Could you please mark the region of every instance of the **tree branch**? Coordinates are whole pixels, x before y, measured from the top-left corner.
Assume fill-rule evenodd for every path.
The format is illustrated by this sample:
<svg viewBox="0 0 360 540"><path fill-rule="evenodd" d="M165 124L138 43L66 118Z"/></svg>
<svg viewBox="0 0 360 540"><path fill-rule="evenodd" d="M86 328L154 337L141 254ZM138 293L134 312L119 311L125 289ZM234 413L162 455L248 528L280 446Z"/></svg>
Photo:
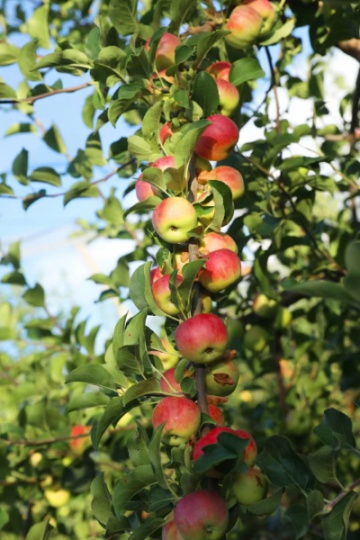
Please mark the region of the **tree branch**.
<svg viewBox="0 0 360 540"><path fill-rule="evenodd" d="M276 110L276 131L279 133L281 129L280 122L280 109L279 98L277 88L276 74L276 70L274 67L270 53L268 47L265 47L265 50L269 65L271 74L272 87L274 95L274 98Z"/></svg>
<svg viewBox="0 0 360 540"><path fill-rule="evenodd" d="M38 100L53 96L54 95L65 93L72 93L93 85L89 82L81 85L76 86L68 88L58 89L53 90L49 92L25 98L19 99L14 98L10 99L0 99L0 105L5 104L9 104L28 103L32 104Z"/></svg>

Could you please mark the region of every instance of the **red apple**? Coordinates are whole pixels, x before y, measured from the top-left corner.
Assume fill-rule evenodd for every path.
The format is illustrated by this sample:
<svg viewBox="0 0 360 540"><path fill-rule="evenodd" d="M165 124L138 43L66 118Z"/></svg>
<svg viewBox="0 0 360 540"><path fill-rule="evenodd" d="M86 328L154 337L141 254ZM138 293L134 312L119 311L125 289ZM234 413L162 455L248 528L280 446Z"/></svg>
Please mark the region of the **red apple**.
<svg viewBox="0 0 360 540"><path fill-rule="evenodd" d="M269 33L275 22L276 18L276 12L272 3L268 0L244 0L242 5L247 5L259 13L262 18L262 26L260 34L260 37L262 37Z"/></svg>
<svg viewBox="0 0 360 540"><path fill-rule="evenodd" d="M213 232L206 233L201 240L199 248L201 252L205 254L213 252L217 250L224 249L228 249L236 253L239 251L235 242L231 236L224 233L220 233L211 231Z"/></svg>
<svg viewBox="0 0 360 540"><path fill-rule="evenodd" d="M141 180L142 174L135 182L135 190L137 198L140 202L144 201L150 197L154 196L158 196L160 192L159 191L156 187L145 181Z"/></svg>
<svg viewBox="0 0 360 540"><path fill-rule="evenodd" d="M153 285L153 283L154 283L164 275L162 272L160 267L154 267L150 272L150 284Z"/></svg>
<svg viewBox="0 0 360 540"><path fill-rule="evenodd" d="M211 292L218 292L237 282L241 276L241 263L237 254L228 249L219 249L208 254L205 266L200 269L198 275L199 282L207 290Z"/></svg>
<svg viewBox="0 0 360 540"><path fill-rule="evenodd" d="M228 335L226 327L223 321L218 316L211 314L199 314L184 321L178 326L175 332L175 339L176 345L182 356L195 363L204 364L210 363L221 357L225 352L227 345Z"/></svg>
<svg viewBox="0 0 360 540"><path fill-rule="evenodd" d="M266 496L268 488L268 481L264 474L260 470L253 468L248 468L247 472L240 472L235 474L232 485L232 490L236 498L241 505L250 505L259 502Z"/></svg>
<svg viewBox="0 0 360 540"><path fill-rule="evenodd" d="M69 443L71 449L75 452L81 454L86 447L90 445L91 442L90 437L91 426L86 426L78 424L72 427L70 431L70 436L75 438L69 440L71 441Z"/></svg>
<svg viewBox="0 0 360 540"><path fill-rule="evenodd" d="M239 106L240 96L238 89L231 83L223 79L217 78L219 79L215 79L219 95L219 103L221 115L230 116L235 110Z"/></svg>
<svg viewBox="0 0 360 540"><path fill-rule="evenodd" d="M216 424L218 426L222 426L224 423L224 417L223 413L220 408L215 405L209 402L208 407L208 411L209 415Z"/></svg>
<svg viewBox="0 0 360 540"><path fill-rule="evenodd" d="M182 397L169 396L162 399L154 408L152 417L152 421L154 429L164 423L163 433L162 431L163 440L172 446L179 446L188 442L192 436L196 434L199 428L201 415L199 407L192 400Z"/></svg>
<svg viewBox="0 0 360 540"><path fill-rule="evenodd" d="M233 200L235 200L243 195L244 191L244 182L241 173L232 167L228 166L219 166L210 171L205 171L200 173L198 179L201 185L206 185L207 181L211 180L215 180L220 181L224 183L230 188L232 195Z"/></svg>
<svg viewBox="0 0 360 540"><path fill-rule="evenodd" d="M186 199L179 197L169 197L157 205L153 212L152 222L155 230L160 237L167 242L172 243L178 243L185 242L191 238L193 232L197 226L197 214L192 204Z"/></svg>
<svg viewBox="0 0 360 540"><path fill-rule="evenodd" d="M177 503L174 513L174 522L183 540L219 540L224 536L228 526L229 520L229 515L226 503L217 492L209 490L201 490L189 494L184 497Z"/></svg>
<svg viewBox="0 0 360 540"><path fill-rule="evenodd" d="M161 128L159 134L159 138L161 145L163 145L167 139L171 138L171 137L173 134L172 128L172 124L170 121L166 121Z"/></svg>
<svg viewBox="0 0 360 540"><path fill-rule="evenodd" d="M259 13L250 6L240 5L232 11L228 20L224 27L225 29L230 31L231 33L225 36L225 41L235 48L240 49L247 48L253 44L260 35L263 23L263 19Z"/></svg>
<svg viewBox="0 0 360 540"><path fill-rule="evenodd" d="M221 427L215 427L205 435L198 440L194 447L193 452L193 460L195 461L201 457L204 453L203 448L209 445L217 444L218 438L221 433L231 433L237 436L242 439L249 439L249 441L243 452L243 459L246 465L250 466L254 464L257 454L257 449L256 444L252 436L247 431L241 430L235 430L228 427L223 426Z"/></svg>
<svg viewBox="0 0 360 540"><path fill-rule="evenodd" d="M175 367L167 370L163 373L163 377L160 380L160 387L163 392L170 393L176 393L183 394L181 388L181 384L175 380ZM184 377L190 377L194 374L188 370L184 373Z"/></svg>
<svg viewBox="0 0 360 540"><path fill-rule="evenodd" d="M172 521L169 521L163 525L162 530L162 535L161 539L164 540L183 540L183 538L180 534L176 527L175 523L172 519Z"/></svg>
<svg viewBox="0 0 360 540"><path fill-rule="evenodd" d="M175 64L175 48L181 44L181 40L176 36L170 33L166 32L159 40L155 54L155 64L158 71L165 70L169 67ZM145 50L149 50L150 46L150 40L148 40L145 46Z"/></svg>
<svg viewBox="0 0 360 540"><path fill-rule="evenodd" d="M172 302L171 297L171 293L169 283L171 276L170 274L167 274L155 281L152 286L152 294L155 302L160 309L165 313L169 315L177 315L180 311L178 307ZM176 275L176 286L180 285L183 280L182 276Z"/></svg>
<svg viewBox="0 0 360 540"><path fill-rule="evenodd" d="M164 350L161 351L157 350L152 350L149 352L153 355L158 357L161 361L163 365L164 369L168 369L174 367L177 363L179 359L179 353L175 349L170 341L166 338L163 338L160 340Z"/></svg>
<svg viewBox="0 0 360 540"><path fill-rule="evenodd" d="M211 161L219 161L227 158L231 153L238 141L239 135L239 129L233 121L227 117L220 114L215 114L207 118L212 123L206 127L199 138L195 147L195 153L204 158Z"/></svg>
<svg viewBox="0 0 360 540"><path fill-rule="evenodd" d="M212 64L208 67L206 71L212 75L215 79L221 79L229 82L229 77L232 66L233 65L229 62L223 61L219 61Z"/></svg>
<svg viewBox="0 0 360 540"><path fill-rule="evenodd" d="M234 392L238 382L240 373L237 365L235 361L230 359L228 360L224 360L220 359L209 366L206 370L206 387L207 393L216 396L227 396Z"/></svg>

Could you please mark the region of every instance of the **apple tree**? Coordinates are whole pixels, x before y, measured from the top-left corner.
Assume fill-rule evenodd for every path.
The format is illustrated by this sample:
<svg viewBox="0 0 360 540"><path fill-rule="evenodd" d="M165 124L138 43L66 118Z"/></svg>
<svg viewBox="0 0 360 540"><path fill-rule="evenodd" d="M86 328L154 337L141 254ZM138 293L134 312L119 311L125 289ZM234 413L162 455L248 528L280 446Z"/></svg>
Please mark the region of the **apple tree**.
<svg viewBox="0 0 360 540"><path fill-rule="evenodd" d="M120 255L111 273L94 273L89 279L102 286L98 302L132 302L133 310L121 317L100 351L96 344L99 326L90 328L75 305L62 314L49 309L48 293L40 283L31 283L22 262L20 242L2 246L0 337L4 345L1 361L0 528L4 540L82 539L86 538L187 540L294 539L353 540L360 532L359 369L360 254L358 205L360 72L359 3L351 0L201 0L74 0L32 3L15 0L1 5L0 102L4 136L38 138L63 161L60 167L32 166L31 150L14 145L11 172L1 172L0 204L22 205L29 219L57 197L78 208L77 234L100 238L132 240L132 252ZM84 90L88 93L68 130L83 122L88 135L72 155L66 148L67 133L37 118L37 106L45 100L60 99L57 114ZM351 65L353 89L336 74L341 62ZM89 219L85 200L96 199L99 209ZM21 82L15 87L6 67L15 67ZM6 126L6 114L16 111L21 121Z"/></svg>

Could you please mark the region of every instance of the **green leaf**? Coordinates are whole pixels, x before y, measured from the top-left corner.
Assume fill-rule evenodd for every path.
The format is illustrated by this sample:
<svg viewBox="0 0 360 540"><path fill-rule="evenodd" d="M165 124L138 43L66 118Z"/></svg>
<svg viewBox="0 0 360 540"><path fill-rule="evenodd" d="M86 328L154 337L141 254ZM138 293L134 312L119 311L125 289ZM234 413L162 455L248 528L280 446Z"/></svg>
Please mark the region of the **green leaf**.
<svg viewBox="0 0 360 540"><path fill-rule="evenodd" d="M45 293L43 288L39 283L35 283L37 284L33 288L29 288L24 292L23 297L26 302L30 305L37 307L44 307L45 303Z"/></svg>
<svg viewBox="0 0 360 540"><path fill-rule="evenodd" d="M303 490L308 490L313 483L314 479L310 469L300 456L294 451L290 442L286 437L274 435L266 440L262 451L258 458L257 462L264 471L271 482L280 487L284 487L294 485Z"/></svg>
<svg viewBox="0 0 360 540"><path fill-rule="evenodd" d="M13 45L7 43L1 42L0 45L0 65L8 65L16 63L18 61L19 49Z"/></svg>
<svg viewBox="0 0 360 540"><path fill-rule="evenodd" d="M126 391L122 397L123 403L125 406L132 401L144 396L157 394L161 392L159 382L156 378L152 377L152 378L141 381L129 387Z"/></svg>
<svg viewBox="0 0 360 540"><path fill-rule="evenodd" d="M0 508L0 530L3 529L4 525L6 525L9 521L10 517L8 513L4 508Z"/></svg>
<svg viewBox="0 0 360 540"><path fill-rule="evenodd" d="M66 383L77 382L82 382L88 384L97 386L111 390L115 390L116 387L112 377L106 369L100 365L95 364L91 365L81 366L74 370L68 375L66 379Z"/></svg>
<svg viewBox="0 0 360 540"><path fill-rule="evenodd" d="M129 152L133 155L140 161L149 160L150 162L150 157L156 152L157 144L155 148L148 142L142 137L138 135L133 135L128 138L128 148ZM111 120L109 116L110 122Z"/></svg>
<svg viewBox="0 0 360 540"><path fill-rule="evenodd" d="M105 525L110 517L115 517L112 510L112 502L111 497L104 478L104 474L102 473L93 479L90 489L93 499L91 505L92 511L97 520L103 525Z"/></svg>
<svg viewBox="0 0 360 540"><path fill-rule="evenodd" d="M36 128L33 124L27 123L15 123L8 127L5 133L5 136L9 136L14 135L20 133L37 133L37 129Z"/></svg>
<svg viewBox="0 0 360 540"><path fill-rule="evenodd" d="M293 29L295 25L295 18L290 18L286 20L286 21L281 27L275 30L269 38L264 41L261 42L260 45L267 46L272 45L289 36L293 30Z"/></svg>
<svg viewBox="0 0 360 540"><path fill-rule="evenodd" d="M149 454L150 458L158 484L164 489L169 490L168 483L164 473L164 467L162 461L161 451L162 433L165 424L161 424L154 430L152 438L149 445Z"/></svg>
<svg viewBox="0 0 360 540"><path fill-rule="evenodd" d="M360 276L360 241L353 241L348 244L345 251L345 265L350 275L356 276Z"/></svg>
<svg viewBox="0 0 360 540"><path fill-rule="evenodd" d="M324 498L322 494L319 490L315 490L310 492L306 498L306 502L308 515L308 521L312 520L314 517L323 513L324 503Z"/></svg>
<svg viewBox="0 0 360 540"><path fill-rule="evenodd" d="M242 58L242 59L235 61L232 65L230 73L229 81L236 86L238 86L243 83L252 80L254 80L265 77L265 73L256 58Z"/></svg>
<svg viewBox="0 0 360 540"><path fill-rule="evenodd" d="M63 203L65 207L72 199L80 198L97 198L99 195L99 191L97 187L90 184L89 182L83 181L84 182L79 182L73 185L71 189L67 191L63 199Z"/></svg>
<svg viewBox="0 0 360 540"><path fill-rule="evenodd" d="M296 285L284 285L285 288L293 292L310 296L341 301L346 303L355 304L355 300L345 288L343 285L323 280L312 280L305 283L300 283Z"/></svg>
<svg viewBox="0 0 360 540"><path fill-rule="evenodd" d="M152 295L150 281L150 274L151 262L147 262L136 269L133 273L130 279L130 285L129 294L130 298L138 309L142 310L147 308L151 310L154 315L166 316L155 303Z"/></svg>
<svg viewBox="0 0 360 540"><path fill-rule="evenodd" d="M14 269L19 270L21 261L20 242L18 241L11 244L8 249L8 252L1 262L4 264L10 264L12 265Z"/></svg>
<svg viewBox="0 0 360 540"><path fill-rule="evenodd" d="M106 408L103 414L100 418L96 426L94 434L92 433L94 447L97 449L100 441L103 435L110 425L115 425L120 420L121 416L128 411L123 407L122 400L119 396L111 399Z"/></svg>
<svg viewBox="0 0 360 540"><path fill-rule="evenodd" d="M14 271L5 275L1 278L1 282L6 284L17 285L23 286L26 285L26 280L24 276L21 272Z"/></svg>
<svg viewBox="0 0 360 540"><path fill-rule="evenodd" d="M193 284L201 267L205 264L205 259L199 259L185 264L182 270L183 281L181 283L177 288L177 291L181 299L184 306L189 306L191 296L193 289Z"/></svg>
<svg viewBox="0 0 360 540"><path fill-rule="evenodd" d="M32 38L38 40L38 46L46 49L50 48L49 31L48 19L49 11L49 4L45 4L40 7L34 10L33 14L26 22L24 26L23 31L27 32Z"/></svg>
<svg viewBox="0 0 360 540"><path fill-rule="evenodd" d="M175 164L176 168L180 168L183 166L187 166L191 158L198 139L204 130L211 123L207 120L200 120L197 122L192 123L190 128L184 135L180 140L176 147L174 154L175 154Z"/></svg>
<svg viewBox="0 0 360 540"><path fill-rule="evenodd" d="M44 521L36 524L31 527L27 535L25 540L49 540L53 535L52 536L53 527L50 525L48 521Z"/></svg>
<svg viewBox="0 0 360 540"><path fill-rule="evenodd" d="M356 448L356 442L352 430L352 423L350 418L340 411L333 408L329 408L324 413L324 415L319 425L314 428L314 432L320 439L323 443L333 448L347 447Z"/></svg>
<svg viewBox="0 0 360 540"><path fill-rule="evenodd" d="M21 49L19 53L18 64L21 71L24 76L27 80L33 81L37 81L42 80L42 76L39 72L34 70L36 63L36 54L38 43L36 39L25 44Z"/></svg>
<svg viewBox="0 0 360 540"><path fill-rule="evenodd" d="M44 142L52 149L58 153L67 154L67 149L58 129L54 124L44 135L43 138Z"/></svg>
<svg viewBox="0 0 360 540"><path fill-rule="evenodd" d="M66 410L68 413L76 410L80 410L93 407L100 406L104 406L108 404L109 398L102 393L98 392L86 392L88 393L77 395L73 395L70 400L70 402Z"/></svg>
<svg viewBox="0 0 360 540"><path fill-rule="evenodd" d="M143 119L142 128L141 128L143 136L146 138L151 138L158 133L161 114L163 105L161 100L150 107L147 111Z"/></svg>
<svg viewBox="0 0 360 540"><path fill-rule="evenodd" d="M249 441L248 439L240 439L237 435L230 433L220 433L217 440L217 443L209 445L203 448L203 455L197 459L194 465L194 472L201 474L206 472L216 467L222 466L222 470L226 471L226 474L233 471L238 461L242 461L243 452Z"/></svg>
<svg viewBox="0 0 360 540"><path fill-rule="evenodd" d="M151 466L152 465L141 465L132 471L123 479L118 481L114 488L113 499L113 504L116 515L120 520L123 515L124 511L128 509L130 500L146 487L156 482L156 477Z"/></svg>
<svg viewBox="0 0 360 540"><path fill-rule="evenodd" d="M193 90L192 99L198 103L202 109L206 117L211 115L215 113L219 106L219 94L216 83L214 79L208 72L202 71L195 77Z"/></svg>
<svg viewBox="0 0 360 540"><path fill-rule="evenodd" d="M254 504L243 507L243 511L253 514L258 515L268 515L273 513L278 510L281 504L281 497L282 499L283 490L279 490L272 495Z"/></svg>
<svg viewBox="0 0 360 540"><path fill-rule="evenodd" d="M336 467L336 460L337 454L334 449L328 446L323 446L318 451L313 454L309 454L307 458L310 468L312 472L318 481L325 484L331 482L337 482Z"/></svg>
<svg viewBox="0 0 360 540"><path fill-rule="evenodd" d="M329 514L322 519L321 522L325 540L346 540L352 504L357 496L359 495L354 492L349 492L344 498L339 501Z"/></svg>
<svg viewBox="0 0 360 540"><path fill-rule="evenodd" d="M303 537L306 533L308 528L308 518L307 509L303 506L299 504L292 504L286 511L284 515L283 520L287 527L291 527L292 533L291 538L294 538L294 540L298 540Z"/></svg>
<svg viewBox="0 0 360 540"><path fill-rule="evenodd" d="M162 518L157 517L153 517L148 519L139 526L135 530L130 537L129 540L143 540L144 538L148 538L152 537L154 532L158 530L163 526L164 522Z"/></svg>
<svg viewBox="0 0 360 540"><path fill-rule="evenodd" d="M28 182L27 178L28 164L28 151L23 148L19 154L15 158L12 165L12 171L14 175L20 183L27 184Z"/></svg>
<svg viewBox="0 0 360 540"><path fill-rule="evenodd" d="M34 170L33 170L29 177L31 181L45 183L59 187L62 185L61 179L57 172L53 168L49 167L40 167Z"/></svg>
<svg viewBox="0 0 360 540"><path fill-rule="evenodd" d="M171 0L170 11L169 15L171 21L170 30L177 31L192 11L196 8L197 2L196 0Z"/></svg>
<svg viewBox="0 0 360 540"><path fill-rule="evenodd" d="M187 42L187 44L196 44L196 59L195 66L197 66L206 58L209 51L217 42L223 39L226 35L230 33L228 30L223 29L219 29L211 32L202 32L197 35L190 38Z"/></svg>
<svg viewBox="0 0 360 540"><path fill-rule="evenodd" d="M208 183L211 187L215 203L215 213L214 217L212 221L212 225L217 228L220 229L223 224L228 222L232 219L234 211L234 206L231 191L229 187L223 182L215 180L209 180Z"/></svg>
<svg viewBox="0 0 360 540"><path fill-rule="evenodd" d="M137 0L110 0L108 10L108 14L112 23L121 36L126 36L135 33L137 26L137 20L136 16L137 10Z"/></svg>

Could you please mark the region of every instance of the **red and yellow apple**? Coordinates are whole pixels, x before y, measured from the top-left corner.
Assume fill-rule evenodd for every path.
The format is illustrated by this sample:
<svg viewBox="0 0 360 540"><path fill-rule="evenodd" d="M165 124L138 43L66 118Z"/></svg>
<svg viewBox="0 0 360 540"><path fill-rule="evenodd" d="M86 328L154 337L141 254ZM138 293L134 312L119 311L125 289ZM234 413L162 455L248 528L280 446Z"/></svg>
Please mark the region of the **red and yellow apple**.
<svg viewBox="0 0 360 540"><path fill-rule="evenodd" d="M207 256L206 263L199 271L198 276L199 281L204 288L209 291L214 293L222 290L237 282L241 276L241 263L237 254L228 249L221 249L212 252Z"/></svg>
<svg viewBox="0 0 360 540"><path fill-rule="evenodd" d="M211 171L204 171L199 174L199 181L202 185L209 180L215 180L220 181L224 183L230 188L232 195L233 200L236 200L244 194L244 181L241 173L232 167L223 165L225 166L219 166L215 168Z"/></svg>
<svg viewBox="0 0 360 540"><path fill-rule="evenodd" d="M218 88L220 112L226 116L230 116L235 111L239 104L240 99L240 95L238 89L231 83L223 79L219 78L214 80Z"/></svg>
<svg viewBox="0 0 360 540"><path fill-rule="evenodd" d="M180 313L180 309L172 302L171 296L171 292L169 284L171 276L170 274L166 274L155 281L152 286L152 294L155 302L160 309L165 313L169 315L176 315ZM176 286L179 286L183 280L182 276L176 275Z"/></svg>
<svg viewBox="0 0 360 540"><path fill-rule="evenodd" d="M223 413L219 407L212 403L208 403L208 413L209 415L216 424L218 426L222 426L225 422Z"/></svg>
<svg viewBox="0 0 360 540"><path fill-rule="evenodd" d="M209 66L206 71L210 74L216 79L221 79L227 81L229 81L229 77L232 66L233 65L229 62L223 61L217 61Z"/></svg>
<svg viewBox="0 0 360 540"><path fill-rule="evenodd" d="M227 347L228 335L226 327L223 321L216 315L210 313L208 314L198 314L180 323L175 332L175 339L176 345L182 356L195 363L204 364L210 363L221 357L224 353Z"/></svg>
<svg viewBox="0 0 360 540"><path fill-rule="evenodd" d="M195 147L195 153L201 157L211 161L218 161L228 158L238 141L239 135L239 130L235 123L232 120L225 116L220 114L215 114L207 118L212 123L206 127L199 138Z"/></svg>
<svg viewBox="0 0 360 540"><path fill-rule="evenodd" d="M159 40L155 54L155 66L158 71L165 70L169 67L175 64L175 51L176 47L180 45L181 41L178 37L173 34L166 32ZM150 47L150 38L145 45L145 50L148 51Z"/></svg>
<svg viewBox="0 0 360 540"><path fill-rule="evenodd" d="M212 231L205 234L200 241L199 249L201 253L207 254L221 249L228 249L236 253L239 251L235 242L231 236L224 233L216 232Z"/></svg>
<svg viewBox="0 0 360 540"><path fill-rule="evenodd" d="M152 222L155 230L160 237L167 242L172 243L178 243L185 242L191 238L197 226L197 215L194 207L189 201L181 197L170 197L165 199L155 207L152 218Z"/></svg>
<svg viewBox="0 0 360 540"><path fill-rule="evenodd" d="M262 18L262 25L259 37L263 37L269 33L273 26L276 20L276 12L272 3L268 0L244 0L242 5L246 5L250 7L259 13Z"/></svg>
<svg viewBox="0 0 360 540"><path fill-rule="evenodd" d="M225 36L225 40L228 44L237 49L242 49L247 48L255 43L261 32L263 23L263 17L254 9L247 5L240 5L234 9L231 13L227 23L224 26L225 29L230 31L231 33Z"/></svg>
<svg viewBox="0 0 360 540"><path fill-rule="evenodd" d="M165 442L172 446L179 446L188 442L192 436L196 434L199 428L201 414L198 405L188 398L182 397L169 396L162 399L154 408L152 418L153 427L156 428L164 422L164 427L162 433L162 437Z"/></svg>
<svg viewBox="0 0 360 540"><path fill-rule="evenodd" d="M180 534L173 520L172 520L165 523L162 528L162 534L161 539L164 540L183 540L183 538Z"/></svg>
<svg viewBox="0 0 360 540"><path fill-rule="evenodd" d="M91 426L86 426L78 424L72 427L70 431L70 436L74 438L71 438L69 443L70 447L74 452L81 454L85 448L91 444L90 436Z"/></svg>
<svg viewBox="0 0 360 540"><path fill-rule="evenodd" d="M219 540L225 535L229 521L229 515L226 503L217 492L210 490L201 490L189 494L180 499L175 508L174 515L174 522L183 540Z"/></svg>

